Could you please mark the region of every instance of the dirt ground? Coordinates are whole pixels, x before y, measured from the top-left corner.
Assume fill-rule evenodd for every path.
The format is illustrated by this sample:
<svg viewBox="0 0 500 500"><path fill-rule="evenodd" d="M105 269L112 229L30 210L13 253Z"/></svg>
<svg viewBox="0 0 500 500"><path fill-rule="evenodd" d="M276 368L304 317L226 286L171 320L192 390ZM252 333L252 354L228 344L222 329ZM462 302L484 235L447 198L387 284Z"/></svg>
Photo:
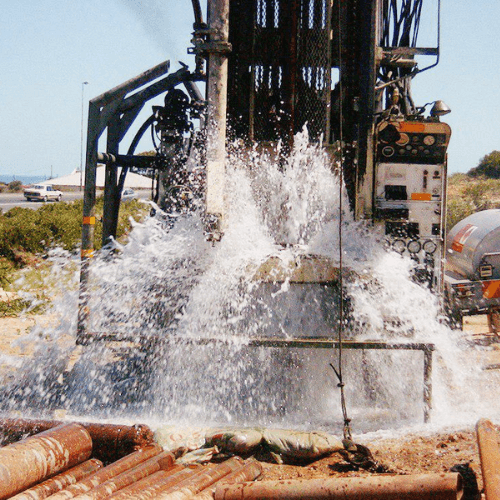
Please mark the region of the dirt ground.
<svg viewBox="0 0 500 500"><path fill-rule="evenodd" d="M397 474L439 473L447 471L454 465L468 463L477 475L480 488L482 487L480 464L475 430L471 427L433 435L409 435L395 439L379 439L375 441L359 443L368 447L382 470ZM265 462L263 479L315 478L335 475L341 477L368 475L373 473L362 469L354 470L338 453L304 466L280 465ZM32 329L35 324L48 324L54 321L54 317L46 315L18 318L0 318L0 355L24 357L31 354L29 349L23 349L15 342ZM466 318L464 329L470 339L480 342L490 342L492 338L488 333L486 316ZM500 349L494 348L484 352L482 362L486 365L500 363ZM0 371L5 368L0 360Z"/></svg>

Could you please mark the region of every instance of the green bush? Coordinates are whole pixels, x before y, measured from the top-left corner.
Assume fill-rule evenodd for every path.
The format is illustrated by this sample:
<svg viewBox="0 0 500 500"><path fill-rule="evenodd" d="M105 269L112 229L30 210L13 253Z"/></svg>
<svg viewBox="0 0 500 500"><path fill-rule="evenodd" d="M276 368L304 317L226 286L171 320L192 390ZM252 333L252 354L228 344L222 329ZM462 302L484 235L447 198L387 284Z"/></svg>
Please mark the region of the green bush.
<svg viewBox="0 0 500 500"><path fill-rule="evenodd" d="M447 212L447 232L457 223L473 213L489 209L500 207L500 180L496 179L478 178L474 179L465 174L455 174L449 178L448 187Z"/></svg>
<svg viewBox="0 0 500 500"><path fill-rule="evenodd" d="M0 264L4 263L5 272L0 266L0 281L2 276L7 277L12 267L7 268L5 263L9 263L9 266L22 267L31 261L33 255L45 253L51 247L60 246L66 250L73 251L80 247L83 207L83 200L73 202L65 202L46 204L37 210L16 207L4 214L0 214ZM148 210L146 205L137 201L121 205L117 234L117 238L122 238L130 231L130 216L137 221L144 217ZM101 245L102 225L101 220L102 216L103 200L98 198L96 205L95 248L99 249Z"/></svg>
<svg viewBox="0 0 500 500"><path fill-rule="evenodd" d="M11 181L8 185L8 191L11 192L20 192L23 188L22 182L19 180L13 180L15 181Z"/></svg>

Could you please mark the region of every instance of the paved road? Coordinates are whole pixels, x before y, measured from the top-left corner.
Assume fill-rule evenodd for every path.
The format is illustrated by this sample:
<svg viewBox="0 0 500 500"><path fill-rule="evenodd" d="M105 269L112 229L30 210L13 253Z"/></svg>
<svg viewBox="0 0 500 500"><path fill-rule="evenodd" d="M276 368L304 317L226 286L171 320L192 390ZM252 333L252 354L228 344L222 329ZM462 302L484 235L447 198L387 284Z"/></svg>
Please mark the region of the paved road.
<svg viewBox="0 0 500 500"><path fill-rule="evenodd" d="M0 193L0 208L4 213L14 207L21 207L26 208L37 209L44 205L44 202L40 201L36 201L28 202L24 197L22 192L17 193ZM72 201L83 198L83 192L63 192L63 201ZM58 203L53 201L49 201L46 203Z"/></svg>
<svg viewBox="0 0 500 500"><path fill-rule="evenodd" d="M24 197L22 192L18 193L0 193L0 208L4 213L14 207L22 207L36 210L45 204L41 201L36 201L28 202ZM83 192L69 192L63 192L62 201L72 201L83 198ZM150 190L141 190L136 192L141 199L148 199L150 196ZM46 203L58 203L54 201L49 201Z"/></svg>

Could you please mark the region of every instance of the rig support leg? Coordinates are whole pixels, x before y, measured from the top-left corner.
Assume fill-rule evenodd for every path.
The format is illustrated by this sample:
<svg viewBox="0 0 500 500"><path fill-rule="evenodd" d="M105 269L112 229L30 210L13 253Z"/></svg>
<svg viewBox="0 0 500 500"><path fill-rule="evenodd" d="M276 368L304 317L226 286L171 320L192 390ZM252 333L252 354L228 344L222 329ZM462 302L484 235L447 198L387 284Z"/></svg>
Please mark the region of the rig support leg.
<svg viewBox="0 0 500 500"><path fill-rule="evenodd" d="M207 97L208 101L207 116L207 165L206 188L206 203L207 217L212 219L212 239L220 239L224 217L225 169L225 157L227 93L228 63L227 56L231 48L228 42L229 28L229 0L213 0L208 3L208 21L210 37L210 41L207 45L207 50L209 54L208 65Z"/></svg>

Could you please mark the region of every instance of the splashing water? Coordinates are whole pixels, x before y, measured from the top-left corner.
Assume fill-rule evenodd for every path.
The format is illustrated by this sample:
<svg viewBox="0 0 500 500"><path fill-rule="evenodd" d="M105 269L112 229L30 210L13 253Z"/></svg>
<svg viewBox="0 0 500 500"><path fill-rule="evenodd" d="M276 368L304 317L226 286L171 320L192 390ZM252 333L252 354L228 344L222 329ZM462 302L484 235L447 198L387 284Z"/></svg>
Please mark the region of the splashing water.
<svg viewBox="0 0 500 500"><path fill-rule="evenodd" d="M498 404L491 404L484 396L497 380L479 369L460 343L458 334L443 324L437 298L411 280L411 260L386 251L373 232L352 219L346 206L340 207L340 184L323 149L309 144L306 132L297 136L292 154L285 163L274 161L271 154L254 150L230 154L227 170L227 221L222 242L212 245L206 241L200 215L178 216L172 228L161 212L134 226L127 243L99 256L92 264L90 331L122 334L127 342L103 342L75 348L77 286L66 290L53 306L61 321L52 329L35 328L25 341L38 341L35 355L20 366L12 364L16 377L4 377L5 394L0 405L4 411L18 409L26 415L45 416L55 409L65 409L75 415L141 419L181 424L284 425L289 427L341 429L342 420L337 382L328 364L337 362L338 352L332 349L249 347L248 340L262 337L297 338L320 336L338 338L340 292L338 286L290 283L289 278L272 284L252 280L259 266L272 256L285 274L297 255L315 255L327 258L335 265L339 260L339 218L342 209L343 264L358 275L358 279L345 283L349 317L343 326L345 338L399 342L429 342L436 345L433 380L434 398L432 420L436 426L467 422L499 411ZM348 409L357 432L421 424L422 420L423 358L420 351L364 351L343 352ZM55 251L52 255L54 272L62 272L71 256ZM78 273L71 271L75 285Z"/></svg>

